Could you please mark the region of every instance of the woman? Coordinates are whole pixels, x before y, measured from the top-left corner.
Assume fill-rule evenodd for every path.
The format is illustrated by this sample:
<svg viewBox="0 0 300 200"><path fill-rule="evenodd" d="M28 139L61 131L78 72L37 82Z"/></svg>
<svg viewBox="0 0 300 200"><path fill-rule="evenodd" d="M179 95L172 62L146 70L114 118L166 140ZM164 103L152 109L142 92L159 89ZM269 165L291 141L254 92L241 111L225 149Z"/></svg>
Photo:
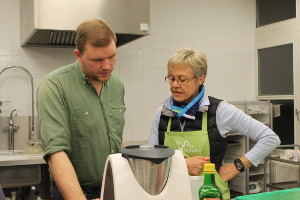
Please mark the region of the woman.
<svg viewBox="0 0 300 200"><path fill-rule="evenodd" d="M211 162L216 164L216 183L222 191L224 199L230 199L230 195L227 182L237 175L253 165L257 166L261 160L280 144L280 139L270 128L249 116L229 103L207 95L204 86L205 79L207 74L207 60L204 54L193 48L188 47L180 49L172 55L168 62L168 75L164 78L170 85L170 89L172 96L165 100L162 107L158 108L155 115L149 139L149 143L155 145L165 145L174 149L181 150L185 158L189 174L192 175L198 175L202 173L204 163ZM236 159L233 163L226 165L222 165L227 145L226 135L231 132L238 132L256 141L256 145L242 157Z"/></svg>

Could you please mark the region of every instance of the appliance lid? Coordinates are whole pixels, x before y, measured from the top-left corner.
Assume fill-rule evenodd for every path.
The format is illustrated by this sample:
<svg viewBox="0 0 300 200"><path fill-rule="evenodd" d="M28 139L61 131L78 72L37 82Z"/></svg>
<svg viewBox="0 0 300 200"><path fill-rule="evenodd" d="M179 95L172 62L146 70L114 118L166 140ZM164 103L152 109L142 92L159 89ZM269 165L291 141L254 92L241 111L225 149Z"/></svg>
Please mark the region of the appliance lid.
<svg viewBox="0 0 300 200"><path fill-rule="evenodd" d="M75 47L75 38L77 26L82 22L89 19L100 18L109 24L116 34L117 36L117 46L120 46L149 34L150 14L150 0L75 0L21 0L20 13L21 46L25 47L30 46L55 47Z"/></svg>
<svg viewBox="0 0 300 200"><path fill-rule="evenodd" d="M121 155L126 158L126 159L131 158L148 160L154 163L159 164L165 160L165 159L170 157L174 155L175 154L175 150L170 148L166 146L160 145L134 145L130 146L127 146L119 151L123 154Z"/></svg>

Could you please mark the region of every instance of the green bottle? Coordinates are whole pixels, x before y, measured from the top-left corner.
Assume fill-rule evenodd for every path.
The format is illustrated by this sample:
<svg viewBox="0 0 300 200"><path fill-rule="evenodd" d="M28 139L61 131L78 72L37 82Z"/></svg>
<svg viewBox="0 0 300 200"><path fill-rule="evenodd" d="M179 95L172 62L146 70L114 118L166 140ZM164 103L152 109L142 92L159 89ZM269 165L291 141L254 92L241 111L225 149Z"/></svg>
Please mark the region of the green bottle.
<svg viewBox="0 0 300 200"><path fill-rule="evenodd" d="M200 189L199 190L199 199L202 200L221 200L222 198L222 193L221 191L215 183L215 164L211 163L205 163L204 166L204 175L205 173L204 183Z"/></svg>

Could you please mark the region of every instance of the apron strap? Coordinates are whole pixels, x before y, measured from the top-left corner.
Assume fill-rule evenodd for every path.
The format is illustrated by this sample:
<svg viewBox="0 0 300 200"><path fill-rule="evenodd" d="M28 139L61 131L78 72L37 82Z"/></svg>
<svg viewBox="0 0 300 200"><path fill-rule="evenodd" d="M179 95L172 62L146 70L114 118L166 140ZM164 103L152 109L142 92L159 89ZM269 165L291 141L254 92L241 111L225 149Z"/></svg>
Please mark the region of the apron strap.
<svg viewBox="0 0 300 200"><path fill-rule="evenodd" d="M167 128L167 131L170 131L171 124L172 118L173 117L169 117Z"/></svg>
<svg viewBox="0 0 300 200"><path fill-rule="evenodd" d="M207 112L203 112L202 119L202 130L207 131ZM169 117L167 128L167 131L170 131L172 119L172 117Z"/></svg>
<svg viewBox="0 0 300 200"><path fill-rule="evenodd" d="M207 131L207 112L203 112L202 119L202 130Z"/></svg>

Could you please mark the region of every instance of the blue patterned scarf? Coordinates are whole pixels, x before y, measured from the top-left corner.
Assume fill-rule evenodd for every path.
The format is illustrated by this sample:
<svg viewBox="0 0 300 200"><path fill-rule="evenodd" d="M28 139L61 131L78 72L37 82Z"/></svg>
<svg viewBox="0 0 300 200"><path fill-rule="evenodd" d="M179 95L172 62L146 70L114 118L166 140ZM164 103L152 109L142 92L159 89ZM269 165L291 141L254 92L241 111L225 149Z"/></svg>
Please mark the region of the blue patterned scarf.
<svg viewBox="0 0 300 200"><path fill-rule="evenodd" d="M171 107L171 109L175 116L180 119L195 119L196 112L197 112L202 101L202 99L205 89L203 84L200 88L200 91L198 95L188 104L187 105L181 102L176 102L173 97L173 103Z"/></svg>

